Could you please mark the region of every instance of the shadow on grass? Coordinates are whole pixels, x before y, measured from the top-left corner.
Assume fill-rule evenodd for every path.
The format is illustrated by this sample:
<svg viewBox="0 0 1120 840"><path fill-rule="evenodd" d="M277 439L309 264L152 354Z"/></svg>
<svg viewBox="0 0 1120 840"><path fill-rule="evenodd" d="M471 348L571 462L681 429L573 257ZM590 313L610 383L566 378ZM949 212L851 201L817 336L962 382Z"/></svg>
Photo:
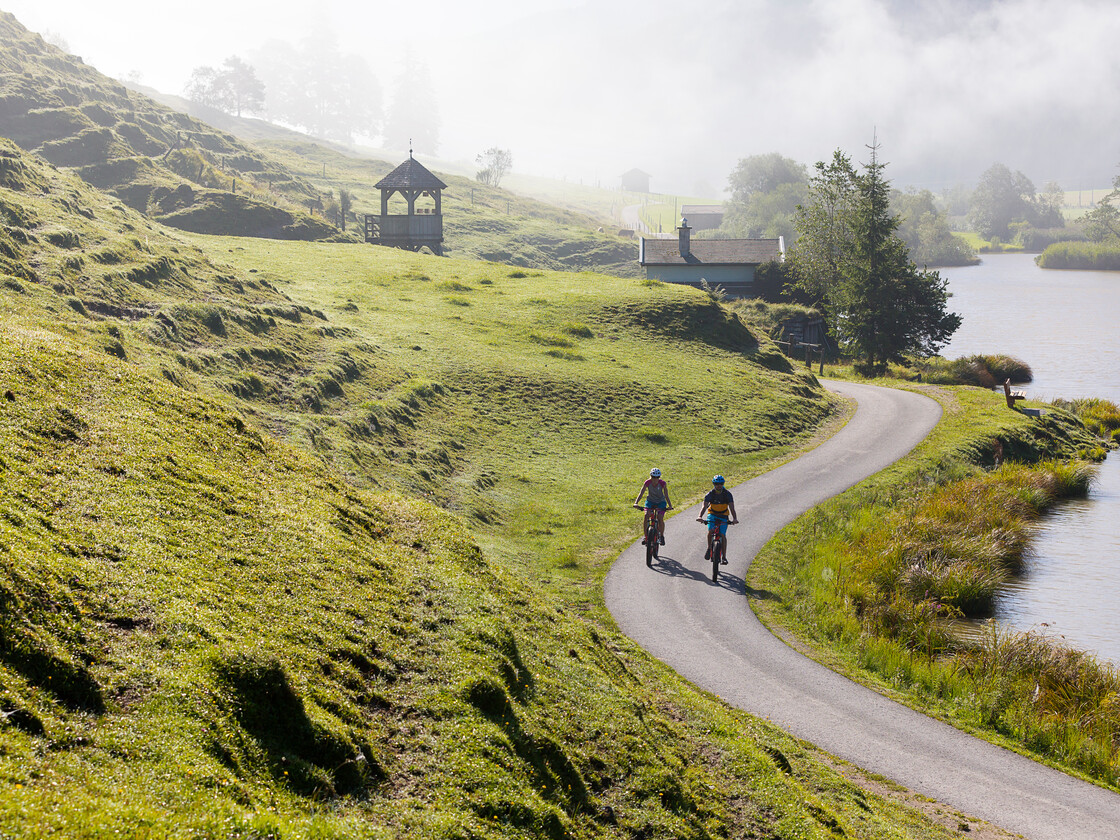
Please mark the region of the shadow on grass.
<svg viewBox="0 0 1120 840"><path fill-rule="evenodd" d="M749 586L745 586L745 594L749 597L757 600L761 600L781 602L782 600L780 595L765 589L755 589Z"/></svg>

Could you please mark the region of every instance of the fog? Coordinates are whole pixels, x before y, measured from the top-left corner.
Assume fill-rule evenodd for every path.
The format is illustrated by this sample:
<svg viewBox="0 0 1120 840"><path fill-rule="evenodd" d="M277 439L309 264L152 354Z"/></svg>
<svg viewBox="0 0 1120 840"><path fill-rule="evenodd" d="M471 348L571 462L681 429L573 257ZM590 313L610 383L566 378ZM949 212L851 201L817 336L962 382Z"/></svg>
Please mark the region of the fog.
<svg viewBox="0 0 1120 840"><path fill-rule="evenodd" d="M1108 186L1120 163L1120 117L1114 92L1120 87L1120 6L1105 0L698 0L689 3L660 0L560 0L386 3L327 0L318 4L197 0L188 4L151 4L130 0L0 0L26 27L64 39L71 51L110 76L133 76L165 93L181 93L194 66L219 64L231 54L247 58L271 38L298 42L316 27L331 27L343 50L364 56L390 99L406 50L428 66L438 104L440 124L439 158L467 163L491 145L511 149L515 171L617 187L619 174L635 166L649 173L653 190L718 195L739 157L775 151L811 165L841 147L862 161L874 133L895 185L939 189L974 180L997 160L1028 175L1038 187L1053 179L1070 189Z"/></svg>

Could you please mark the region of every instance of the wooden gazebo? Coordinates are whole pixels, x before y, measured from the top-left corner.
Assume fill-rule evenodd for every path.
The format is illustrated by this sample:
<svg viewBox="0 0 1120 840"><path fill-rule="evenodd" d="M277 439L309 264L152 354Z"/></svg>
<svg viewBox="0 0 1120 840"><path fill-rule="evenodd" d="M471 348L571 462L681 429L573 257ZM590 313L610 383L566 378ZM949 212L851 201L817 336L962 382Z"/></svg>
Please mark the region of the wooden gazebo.
<svg viewBox="0 0 1120 840"><path fill-rule="evenodd" d="M425 246L437 254L442 254L443 237L441 191L448 186L413 158L411 150L409 158L375 185L381 192L381 215L365 215L365 240L371 243L416 251ZM389 202L394 193L400 193L407 202L407 214L390 215ZM434 208L416 208L416 202L422 195L434 199Z"/></svg>

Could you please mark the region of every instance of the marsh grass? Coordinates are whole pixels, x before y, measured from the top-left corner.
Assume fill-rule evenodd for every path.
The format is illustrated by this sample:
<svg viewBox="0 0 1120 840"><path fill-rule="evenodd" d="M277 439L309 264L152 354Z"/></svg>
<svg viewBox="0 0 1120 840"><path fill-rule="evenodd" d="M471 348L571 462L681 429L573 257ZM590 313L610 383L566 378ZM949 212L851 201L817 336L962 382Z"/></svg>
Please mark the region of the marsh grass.
<svg viewBox="0 0 1120 840"><path fill-rule="evenodd" d="M1110 401L1097 398L1080 398L1072 400L1059 399L1054 401L1054 405L1069 411L1081 419L1089 429L1103 439L1115 443L1120 443L1120 407Z"/></svg>

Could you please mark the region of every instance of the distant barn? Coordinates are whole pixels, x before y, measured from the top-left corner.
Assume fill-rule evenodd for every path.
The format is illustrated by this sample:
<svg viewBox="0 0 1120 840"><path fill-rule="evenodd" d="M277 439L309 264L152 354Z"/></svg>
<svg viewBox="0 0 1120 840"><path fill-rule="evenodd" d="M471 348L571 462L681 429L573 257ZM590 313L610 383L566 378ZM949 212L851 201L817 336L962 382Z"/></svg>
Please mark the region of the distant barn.
<svg viewBox="0 0 1120 840"><path fill-rule="evenodd" d="M721 205L682 205L681 214L688 219L693 229L697 231L718 229L721 225L725 214L725 208Z"/></svg>
<svg viewBox="0 0 1120 840"><path fill-rule="evenodd" d="M698 287L705 281L712 286L720 286L732 297L753 297L756 268L764 263L784 260L785 252L784 239L729 239L691 240L691 227L686 219L682 219L677 238L641 238L639 242L639 261L648 278Z"/></svg>
<svg viewBox="0 0 1120 840"><path fill-rule="evenodd" d="M649 184L651 175L636 168L628 171L620 176L622 189L628 191L646 193L650 192Z"/></svg>

